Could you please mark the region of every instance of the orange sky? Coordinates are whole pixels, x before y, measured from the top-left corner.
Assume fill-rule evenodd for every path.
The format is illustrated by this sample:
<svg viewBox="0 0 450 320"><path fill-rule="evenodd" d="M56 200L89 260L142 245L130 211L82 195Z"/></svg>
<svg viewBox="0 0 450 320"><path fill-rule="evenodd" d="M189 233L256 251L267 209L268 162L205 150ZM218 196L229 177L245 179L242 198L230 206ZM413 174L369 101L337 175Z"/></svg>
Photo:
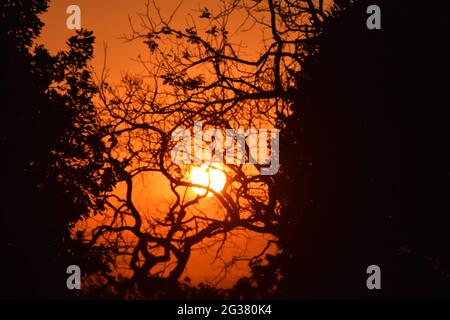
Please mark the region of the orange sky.
<svg viewBox="0 0 450 320"><path fill-rule="evenodd" d="M65 48L65 42L75 31L66 29L66 20L68 16L66 9L70 4L77 4L81 10L81 27L89 30L93 30L96 37L96 50L93 64L97 72L101 71L104 60L104 44L107 44L107 65L111 78L114 82L120 80L120 75L126 72L141 72L143 67L131 60L141 54L147 54L146 47L138 41L128 42L121 38L130 32L129 16L138 27L137 13L142 13L146 11L145 0L79 0L75 1L69 0L51 0L48 11L41 17L45 24L38 42L42 43L53 53ZM220 0L183 0L173 21L174 26L186 26L190 14L197 18L199 9L205 7L212 8L220 4ZM240 32L234 35L236 41L243 42L247 47L250 55L258 51L261 35L256 28L245 32ZM169 16L181 1L178 0L156 0L156 4L160 9L163 16ZM240 21L236 21L235 26L239 25Z"/></svg>
<svg viewBox="0 0 450 320"><path fill-rule="evenodd" d="M136 12L145 12L145 0L77 0L52 0L49 9L42 17L45 26L38 42L43 44L53 53L65 48L65 41L76 32L66 29L66 20L68 16L66 9L69 5L76 4L81 8L81 27L93 31L96 38L95 54L93 65L96 72L100 74L104 61L104 43L107 47L107 67L109 75L109 82L117 83L122 75L128 72L135 73L141 72L143 66L131 60L138 56L148 54L144 45L137 41L127 42L122 39L123 35L130 32L129 16L133 21L137 21ZM137 205L150 214L156 210L162 205L167 205L168 186L164 186L164 182L160 177L151 174L141 181L141 185L136 192ZM194 251L191 260L186 269L185 275L189 276L194 284L204 281L208 282L214 279L221 267L218 263L212 264L213 259L211 255L202 251ZM198 15L193 11L205 7L214 8L220 1L206 1L184 0L174 20L175 26L185 26L189 14ZM256 28L248 32L235 34L236 41L243 41L247 47L249 55L258 51L261 35ZM260 235L255 240L240 239L235 241L241 248L229 249L226 255L231 256L246 248L254 254L258 254L260 249L265 245ZM236 279L248 273L246 262L242 262L230 275L223 280L220 286L225 287L231 286ZM156 2L164 15L169 15L180 2L173 0L166 0Z"/></svg>

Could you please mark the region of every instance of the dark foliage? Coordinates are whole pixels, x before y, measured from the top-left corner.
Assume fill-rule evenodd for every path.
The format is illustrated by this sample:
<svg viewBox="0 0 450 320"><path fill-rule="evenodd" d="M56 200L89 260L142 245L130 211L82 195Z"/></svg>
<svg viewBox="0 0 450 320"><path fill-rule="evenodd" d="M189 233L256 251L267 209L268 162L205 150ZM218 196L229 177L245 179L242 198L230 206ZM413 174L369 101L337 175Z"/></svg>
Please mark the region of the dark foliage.
<svg viewBox="0 0 450 320"><path fill-rule="evenodd" d="M438 7L407 1L362 1L346 10L338 10L318 41L320 52L316 61L312 61L305 66L293 115L284 136L283 177L280 182L279 193L284 205L279 232L283 253L273 262L280 267L285 278L279 285L279 296L293 298L450 298L449 204L448 199L450 180L448 145L450 112L447 106L446 77L449 72L449 48L446 43L449 28L448 5L441 3ZM372 264L380 265L382 273L382 290L369 291L366 287L366 267ZM367 16L366 9L369 4L378 4L382 9L382 30L368 30L365 26ZM347 1L339 1L342 8Z"/></svg>
<svg viewBox="0 0 450 320"><path fill-rule="evenodd" d="M1 26L1 51L4 55L1 60L1 111L0 124L2 184L1 194L3 199L1 207L0 236L1 273L3 277L0 296L8 298L69 298L70 294L66 287L66 267L84 261L88 272L106 267L95 253L85 253L83 245L71 239L69 229L75 221L91 210L101 209L102 203L98 199L102 192L110 188L113 180L105 178L105 147L101 140L102 128L98 126L97 115L91 100L96 93L87 64L92 57L94 37L91 32L81 31L68 40L68 50L53 56L42 46L32 48L33 41L39 34L42 24L37 15L45 11L47 7L47 1L2 1L0 6Z"/></svg>

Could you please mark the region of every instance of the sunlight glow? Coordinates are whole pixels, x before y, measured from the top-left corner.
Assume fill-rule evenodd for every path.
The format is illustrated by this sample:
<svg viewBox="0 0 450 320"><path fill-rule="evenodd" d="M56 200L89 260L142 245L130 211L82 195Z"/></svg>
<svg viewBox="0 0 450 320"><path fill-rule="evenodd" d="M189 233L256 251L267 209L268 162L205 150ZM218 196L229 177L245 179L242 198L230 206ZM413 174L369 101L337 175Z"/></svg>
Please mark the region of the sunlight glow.
<svg viewBox="0 0 450 320"><path fill-rule="evenodd" d="M224 188L226 182L226 178L225 174L217 164L203 164L199 167L192 167L190 174L190 182L196 184L204 186L214 190L214 191L219 192ZM196 187L192 187L193 191L199 195L204 195L208 191L205 189ZM208 192L207 197L213 196L212 192Z"/></svg>

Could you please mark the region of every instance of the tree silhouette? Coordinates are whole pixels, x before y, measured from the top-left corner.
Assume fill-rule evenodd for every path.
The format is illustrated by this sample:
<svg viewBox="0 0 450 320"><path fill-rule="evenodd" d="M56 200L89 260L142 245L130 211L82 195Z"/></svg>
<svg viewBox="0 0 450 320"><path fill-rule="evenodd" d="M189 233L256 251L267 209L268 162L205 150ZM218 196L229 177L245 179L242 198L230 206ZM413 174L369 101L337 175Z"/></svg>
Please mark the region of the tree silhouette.
<svg viewBox="0 0 450 320"><path fill-rule="evenodd" d="M114 184L107 176L108 165L104 160L105 147L101 139L104 133L92 100L97 91L93 84L88 63L92 57L94 37L91 32L81 31L67 41L69 49L52 56L43 46L33 47L33 41L38 35L43 25L37 15L47 10L47 1L30 1L26 2L2 1L0 6L1 24L1 50L4 54L1 63L2 76L1 141L3 153L1 165L3 172L2 194L3 198L1 226L1 253L2 259L1 272L5 277L1 287L1 296L9 298L67 298L71 296L66 287L66 268L71 264L77 264L83 260L87 273L105 267L96 251L85 251L85 246L72 240L70 229L77 220L93 210L101 209L103 205L100 195Z"/></svg>
<svg viewBox="0 0 450 320"><path fill-rule="evenodd" d="M280 222L280 244L284 252L273 260L286 278L279 285L279 296L294 298L414 298L450 297L448 234L447 229L449 225L448 206L444 196L448 191L448 153L443 148L448 138L448 109L441 106L446 97L440 75L449 71L448 50L443 41L449 28L444 7L436 10L402 1L360 1L354 4L339 0L341 9L324 29L318 40L319 53L316 61L304 64L304 73L308 79L299 83L299 94L285 132L284 150L290 150L289 156L283 158L286 177L281 177L280 194L285 204ZM378 264L382 271L382 290L368 291L365 284L367 265ZM382 30L365 29L366 9L371 3L382 7ZM413 19L418 16L425 18L419 23Z"/></svg>
<svg viewBox="0 0 450 320"><path fill-rule="evenodd" d="M265 185L265 200L259 201L244 194L252 180L243 180L240 196L251 198L249 210L251 220L235 225L227 219L206 224L199 237L186 232L182 242L183 257L188 256L190 240L225 234L233 227L253 228L251 221L265 226L255 230L273 235L282 252L277 255L266 255L267 266L261 258L249 259L254 277L241 279L228 296L242 298L262 297L313 298L375 298L448 297L448 240L445 231L448 225L444 195L447 189L446 154L442 147L448 136L444 119L448 119L446 109L438 107L445 100L443 86L437 79L441 71L448 69L442 40L445 36L445 9L436 14L432 8L427 17L434 17L426 27L412 22L422 7L397 3L377 2L383 10L383 29L374 31L366 28L368 2L337 1L329 12L308 1L257 1L251 6L234 2L217 15L204 8L199 17L208 21L206 27L191 26L182 31L170 27L172 17L155 22L147 16L142 17L145 33L134 30L131 39L143 39L153 54L154 63L142 60L155 84L148 87L133 79L127 79L124 100L116 90L113 100L103 99L118 126L125 123L126 131L145 130L155 131L166 142L171 131L181 125L192 125L195 118L228 127L238 124L251 127L256 114L284 129L281 148L285 151L279 176L269 178L258 177ZM271 35L259 57L249 61L238 56L239 50L227 39L227 29L219 23L220 19L240 10L247 12L249 18L267 27ZM164 161L156 161L171 149L163 144L148 155L148 150L129 150L144 170L162 171L176 187L187 183L181 180L185 173L172 174ZM383 272L383 291L369 291L365 284L367 267L372 264L380 265ZM178 223L156 222L178 230L180 222L189 230L185 210L172 210L167 216ZM415 48L418 36L429 40L420 52ZM170 230L162 239L147 238L149 242L173 241ZM147 119L163 119L166 131ZM172 40L176 49L168 50L160 44ZM425 67L411 67L421 61ZM130 145L133 137L129 136L124 140ZM147 261L159 261L150 254ZM236 181L236 177L230 174L228 181ZM182 271L185 258L178 265ZM151 145L150 140L138 145ZM425 106L431 109L426 115Z"/></svg>
<svg viewBox="0 0 450 320"><path fill-rule="evenodd" d="M104 116L105 125L110 128L110 160L116 177L125 190L120 193L111 193L107 198L108 211L103 222L94 227L90 226L84 232L85 238L94 248L99 245L115 250L116 258L129 272L124 281L117 281L112 275L98 282L118 288L128 281L130 287L137 285L145 297L158 297L165 282L169 288L176 288L193 250L216 250L216 259L222 259L223 249L239 235L245 233L275 235L280 214L274 177L262 175L258 164L248 167L226 163L222 169L228 179L221 193L201 185L194 185L188 178L191 166L172 163L170 156L175 144L170 138L177 129L193 127L196 121L202 121L205 129L217 128L223 132L229 128L279 128L283 126L295 93L294 89L301 62L315 51L310 41L320 30L322 22L327 15L321 1L316 5L311 1L302 1L298 4L288 1L281 3L273 1L226 2L215 12L206 8L201 9L195 22L184 29L176 29L171 25L174 15L167 18L160 15L155 20L148 13L140 16L143 28L138 30L133 26L129 41L141 40L148 46L150 58L139 57L146 73L144 77L127 75L119 86L110 86L104 76L100 84L102 104L99 108ZM170 184L172 196L164 212L152 214L138 205L135 197L138 182L151 172ZM241 30L253 24L265 29L271 36L265 41L260 55L254 59L248 59L239 52L243 49L234 43L230 31L229 18L236 14L246 17ZM213 197L217 207L202 209L201 204L209 195L186 196L191 187L205 188ZM228 271L236 261L248 260L253 265L263 253L255 257L239 256L224 261L224 272ZM159 12L157 5L149 1L147 11ZM267 250L276 241L268 240Z"/></svg>

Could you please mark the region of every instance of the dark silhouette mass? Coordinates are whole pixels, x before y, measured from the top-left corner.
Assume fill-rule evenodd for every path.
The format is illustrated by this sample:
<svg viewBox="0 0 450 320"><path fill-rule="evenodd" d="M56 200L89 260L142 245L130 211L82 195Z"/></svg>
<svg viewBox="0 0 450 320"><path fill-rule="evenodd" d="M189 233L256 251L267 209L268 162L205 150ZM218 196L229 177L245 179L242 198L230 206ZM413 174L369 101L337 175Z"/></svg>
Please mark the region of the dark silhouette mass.
<svg viewBox="0 0 450 320"><path fill-rule="evenodd" d="M92 57L94 38L90 32L82 31L68 40L68 50L53 56L42 46L32 48L33 41L39 34L42 24L37 16L47 9L47 1L2 1L0 6L1 22L1 117L0 134L2 154L1 160L2 180L1 194L2 198L0 229L0 247L2 283L0 287L0 298L69 298L74 295L66 288L66 266L83 262L88 270L102 267L101 261L91 252L85 252L82 244L71 239L69 227L92 208L102 205L101 201L96 202L91 199L110 187L111 182L104 179L104 147L101 140L102 128L96 123L97 115L91 100L96 91L87 64Z"/></svg>
<svg viewBox="0 0 450 320"><path fill-rule="evenodd" d="M449 110L447 106L446 77L449 71L449 50L445 40L449 29L447 3L438 8L409 1L362 1L338 12L318 40L320 51L315 62L305 64L305 72L298 85L298 99L293 106L294 113L285 132L283 161L285 175L281 177L279 193L285 204L279 232L283 251L277 262L286 278L280 285L280 294L292 298L442 298L450 296L449 206L448 199L450 174L448 167ZM365 9L371 4L378 4L382 11L382 30L369 30L364 27L367 16ZM366 290L366 268L371 264L379 265L382 273L382 290ZM335 1L342 9L348 5L348 1Z"/></svg>

